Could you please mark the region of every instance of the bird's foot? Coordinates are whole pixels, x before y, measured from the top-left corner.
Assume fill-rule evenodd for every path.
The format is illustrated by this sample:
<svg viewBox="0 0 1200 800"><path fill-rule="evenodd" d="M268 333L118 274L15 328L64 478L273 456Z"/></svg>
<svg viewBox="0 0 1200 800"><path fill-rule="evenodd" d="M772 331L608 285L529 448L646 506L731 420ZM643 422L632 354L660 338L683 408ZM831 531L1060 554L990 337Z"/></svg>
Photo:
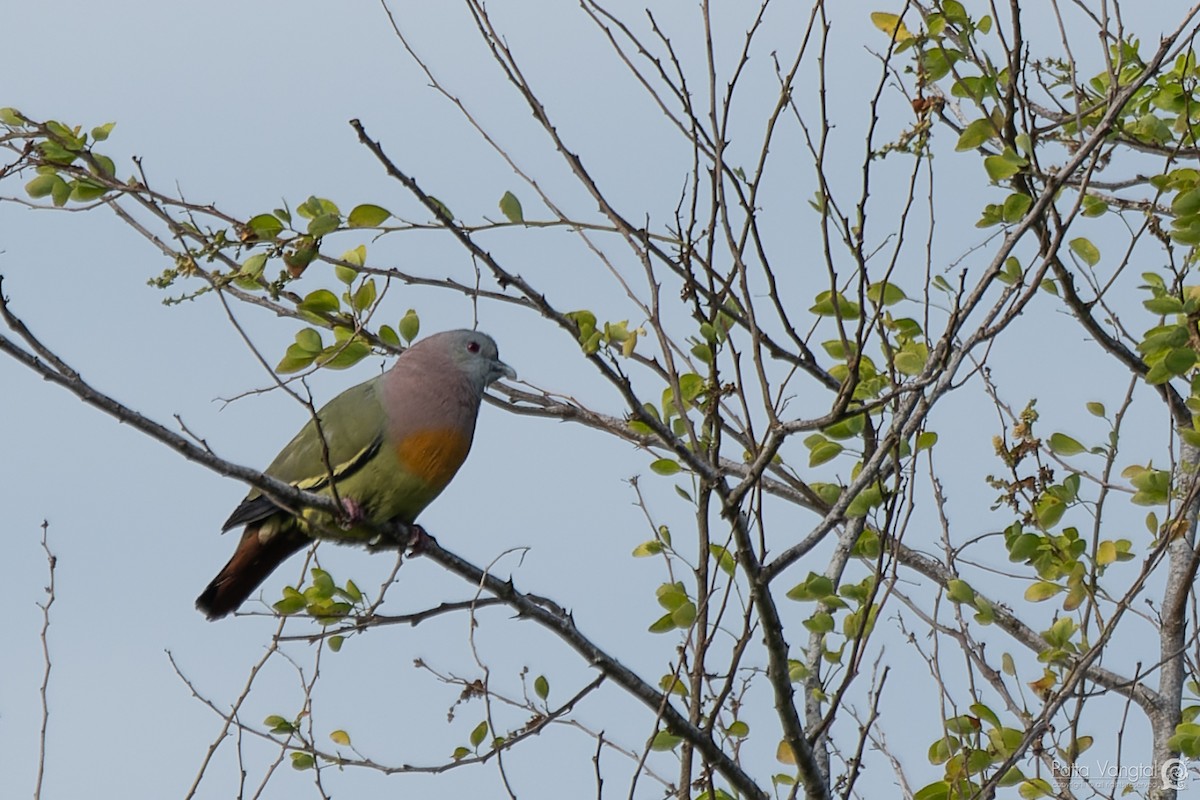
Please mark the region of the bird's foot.
<svg viewBox="0 0 1200 800"><path fill-rule="evenodd" d="M398 549L402 551L407 551L409 555L420 555L433 539L419 524L404 522L400 520L393 520L382 528L383 532L370 546L375 549Z"/></svg>
<svg viewBox="0 0 1200 800"><path fill-rule="evenodd" d="M342 509L342 514L338 521L338 525L344 530L352 528L361 523L365 520L365 512L361 504L352 497L343 497L339 499Z"/></svg>
<svg viewBox="0 0 1200 800"><path fill-rule="evenodd" d="M409 523L397 518L393 519L377 527L377 535L366 543L370 550L396 550L414 556L422 554L431 543L436 543L420 524Z"/></svg>
<svg viewBox="0 0 1200 800"><path fill-rule="evenodd" d="M410 556L420 556L434 540L425 530L421 525L415 523L409 526L408 550Z"/></svg>

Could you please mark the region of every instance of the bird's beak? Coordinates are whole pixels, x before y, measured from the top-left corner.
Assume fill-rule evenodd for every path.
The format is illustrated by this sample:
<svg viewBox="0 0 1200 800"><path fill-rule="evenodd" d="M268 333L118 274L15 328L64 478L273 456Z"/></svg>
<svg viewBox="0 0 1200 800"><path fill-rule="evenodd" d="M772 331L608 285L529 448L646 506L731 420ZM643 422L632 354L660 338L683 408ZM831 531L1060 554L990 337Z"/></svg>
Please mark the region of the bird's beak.
<svg viewBox="0 0 1200 800"><path fill-rule="evenodd" d="M492 382L502 377L505 377L511 380L517 380L517 373L512 367L499 360L495 360L492 364Z"/></svg>

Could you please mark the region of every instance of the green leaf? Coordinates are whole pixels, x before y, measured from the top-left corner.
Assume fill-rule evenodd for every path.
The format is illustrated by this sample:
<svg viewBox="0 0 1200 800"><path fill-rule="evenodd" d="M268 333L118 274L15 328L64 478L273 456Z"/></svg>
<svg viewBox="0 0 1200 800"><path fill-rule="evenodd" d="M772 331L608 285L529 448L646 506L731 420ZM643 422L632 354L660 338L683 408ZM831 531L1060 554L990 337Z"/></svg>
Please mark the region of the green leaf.
<svg viewBox="0 0 1200 800"><path fill-rule="evenodd" d="M957 25L964 26L969 24L969 18L963 5L957 0L944 0L941 4L944 13L948 21Z"/></svg>
<svg viewBox="0 0 1200 800"><path fill-rule="evenodd" d="M310 196L306 201L298 206L296 210L301 217L311 220L323 215L330 215L341 216L338 207L331 201L327 199L314 196Z"/></svg>
<svg viewBox="0 0 1200 800"><path fill-rule="evenodd" d="M1051 598L1059 593L1063 591L1063 587L1057 584L1045 581L1039 581L1030 585L1024 593L1024 598L1030 602L1041 602Z"/></svg>
<svg viewBox="0 0 1200 800"><path fill-rule="evenodd" d="M1098 566L1105 566L1118 560L1118 553L1116 543L1111 540L1105 540L1100 542L1096 550L1095 559Z"/></svg>
<svg viewBox="0 0 1200 800"><path fill-rule="evenodd" d="M534 689L535 693L540 699L545 700L548 698L549 690L549 684L544 675L539 675L534 682Z"/></svg>
<svg viewBox="0 0 1200 800"><path fill-rule="evenodd" d="M25 124L24 120L20 112L13 108L9 107L4 107L0 109L0 123L13 127L20 127Z"/></svg>
<svg viewBox="0 0 1200 800"><path fill-rule="evenodd" d="M648 627L648 631L652 633L665 633L675 630L676 626L671 612L668 612L653 623Z"/></svg>
<svg viewBox="0 0 1200 800"><path fill-rule="evenodd" d="M269 256L265 253L256 253L245 260L241 266L238 275L252 279L256 279L262 276Z"/></svg>
<svg viewBox="0 0 1200 800"><path fill-rule="evenodd" d="M357 270L347 266L341 265L335 265L334 270L336 278L341 282L349 286L357 278L358 274ZM342 260L345 260L344 255Z"/></svg>
<svg viewBox="0 0 1200 800"><path fill-rule="evenodd" d="M469 738L470 744L476 748L482 743L488 732L489 728L487 721L483 720L472 731Z"/></svg>
<svg viewBox="0 0 1200 800"><path fill-rule="evenodd" d="M947 597L953 602L957 604L972 604L975 599L975 593L971 586L966 582L959 579L953 579L947 582Z"/></svg>
<svg viewBox="0 0 1200 800"><path fill-rule="evenodd" d="M824 440L812 448L810 452L809 463L810 468L828 462L842 453L844 449L842 445L836 442Z"/></svg>
<svg viewBox="0 0 1200 800"><path fill-rule="evenodd" d="M1177 217L1182 217L1191 215L1200 212L1200 188L1198 188L1178 194L1172 202L1171 206L1173 214Z"/></svg>
<svg viewBox="0 0 1200 800"><path fill-rule="evenodd" d="M363 282L353 295L353 306L356 311L361 312L365 311L373 305L377 296L376 284L374 278L370 278Z"/></svg>
<svg viewBox="0 0 1200 800"><path fill-rule="evenodd" d="M1000 181L1011 177L1020 171L1022 166L1001 156L991 155L984 158L984 167L990 179L994 181Z"/></svg>
<svg viewBox="0 0 1200 800"><path fill-rule="evenodd" d="M1109 208L1108 203L1097 197L1090 195L1085 195L1082 202L1082 216L1091 218L1098 217L1108 212Z"/></svg>
<svg viewBox="0 0 1200 800"><path fill-rule="evenodd" d="M370 346L360 340L354 340L343 343L337 343L325 349L322 353L319 360L321 366L333 369L344 369L354 365L370 354Z"/></svg>
<svg viewBox="0 0 1200 800"><path fill-rule="evenodd" d="M821 316L839 317L848 320L858 319L860 312L859 306L845 298L841 293L834 293L830 291L824 291L817 295L814 305L808 311Z"/></svg>
<svg viewBox="0 0 1200 800"><path fill-rule="evenodd" d="M1100 261L1100 253L1096 246L1087 239L1082 237L1073 238L1069 243L1070 250L1089 266L1094 266Z"/></svg>
<svg viewBox="0 0 1200 800"><path fill-rule="evenodd" d="M917 436L914 451L919 452L926 449L932 448L938 439L938 433L930 431L925 431Z"/></svg>
<svg viewBox="0 0 1200 800"><path fill-rule="evenodd" d="M301 310L310 312L314 314L323 314L338 311L340 307L340 301L331 291L324 289L318 289L308 294L297 308Z"/></svg>
<svg viewBox="0 0 1200 800"><path fill-rule="evenodd" d="M676 474L681 471L681 467L677 461L669 458L660 458L650 464L650 469L657 474L667 476Z"/></svg>
<svg viewBox="0 0 1200 800"><path fill-rule="evenodd" d="M1018 789L1018 793L1023 800L1035 800L1036 798L1056 796L1056 792L1046 779L1038 778L1032 778L1021 783Z"/></svg>
<svg viewBox="0 0 1200 800"><path fill-rule="evenodd" d="M314 355L319 354L323 348L323 344L320 332L312 328L305 328L295 334L295 342L298 347L305 351Z"/></svg>
<svg viewBox="0 0 1200 800"><path fill-rule="evenodd" d="M290 755L292 768L301 771L311 769L315 767L315 759L310 753L292 752Z"/></svg>
<svg viewBox="0 0 1200 800"><path fill-rule="evenodd" d="M995 125L990 118L985 117L974 121L967 126L959 138L955 150L960 151L972 150L979 147L996 135Z"/></svg>
<svg viewBox="0 0 1200 800"><path fill-rule="evenodd" d="M70 198L72 191L71 185L61 178L52 186L51 195L53 205L60 208L64 206Z"/></svg>
<svg viewBox="0 0 1200 800"><path fill-rule="evenodd" d="M863 489L850 503L846 511L847 517L856 518L865 516L869 510L883 502L883 494L880 484L876 483Z"/></svg>
<svg viewBox="0 0 1200 800"><path fill-rule="evenodd" d="M301 371L312 364L318 354L310 352L294 344L289 346L283 359L276 365L275 370L278 374L290 374Z"/></svg>
<svg viewBox="0 0 1200 800"><path fill-rule="evenodd" d="M800 601L809 601L823 599L832 595L834 591L833 581L826 576L810 571L805 580L788 591L786 595L789 599Z"/></svg>
<svg viewBox="0 0 1200 800"><path fill-rule="evenodd" d="M1040 536L1030 533L1025 533L1018 536L1008 543L1009 557L1011 561L1017 562L1029 560L1038 550L1041 546L1043 540Z"/></svg>
<svg viewBox="0 0 1200 800"><path fill-rule="evenodd" d="M1032 199L1029 195L1017 192L1009 195L1004 202L1002 209L1002 218L1004 222L1012 224L1020 221L1032 205Z"/></svg>
<svg viewBox="0 0 1200 800"><path fill-rule="evenodd" d="M312 587L315 591L316 597L327 598L332 596L335 586L334 582L330 574L325 570L318 568L311 569Z"/></svg>
<svg viewBox="0 0 1200 800"><path fill-rule="evenodd" d="M660 554L663 550L663 546L661 542L656 540L649 540L638 545L632 552L632 557L648 557Z"/></svg>
<svg viewBox="0 0 1200 800"><path fill-rule="evenodd" d="M329 638L327 641L330 650L336 653L341 650L345 640L345 637L341 635L336 635Z"/></svg>
<svg viewBox="0 0 1200 800"><path fill-rule="evenodd" d="M64 147L53 141L43 141L38 144L38 149L41 153L44 159L55 164L65 165L70 164L78 158L77 153Z"/></svg>
<svg viewBox="0 0 1200 800"><path fill-rule="evenodd" d="M894 14L883 12L871 12L870 18L875 27L882 31L897 43L912 39L913 35L908 30L899 16Z"/></svg>
<svg viewBox="0 0 1200 800"><path fill-rule="evenodd" d="M878 533L870 527L866 527L856 540L852 549L852 555L858 558L863 558L871 560L877 559L881 551L880 541Z"/></svg>
<svg viewBox="0 0 1200 800"><path fill-rule="evenodd" d="M1034 514L1038 524L1043 530L1048 530L1054 527L1061 519L1066 509L1065 503L1059 498L1048 493L1041 496L1035 504Z"/></svg>
<svg viewBox="0 0 1200 800"><path fill-rule="evenodd" d="M31 198L38 199L50 195L56 182L62 182L62 179L57 174L40 174L25 185L25 191Z"/></svg>
<svg viewBox="0 0 1200 800"><path fill-rule="evenodd" d="M453 220L454 216L451 210L437 198L429 194L428 200L446 219Z"/></svg>
<svg viewBox="0 0 1200 800"><path fill-rule="evenodd" d="M91 131L91 136L94 141L99 142L106 140L115 126L116 122L109 122L102 125L94 127Z"/></svg>
<svg viewBox="0 0 1200 800"><path fill-rule="evenodd" d="M92 155L93 164L88 166L89 172L102 177L113 177L115 174L115 165L111 158L102 154L94 153Z"/></svg>
<svg viewBox="0 0 1200 800"><path fill-rule="evenodd" d="M270 715L265 719L263 724L274 734L289 734L295 730L294 725L282 716L276 715Z"/></svg>
<svg viewBox="0 0 1200 800"><path fill-rule="evenodd" d="M951 785L944 781L937 781L926 786L917 791L913 796L913 800L948 800L951 795Z"/></svg>
<svg viewBox="0 0 1200 800"><path fill-rule="evenodd" d="M389 346L399 348L401 344L399 336L391 326L382 325L377 333L379 339Z"/></svg>
<svg viewBox="0 0 1200 800"><path fill-rule="evenodd" d="M901 349L895 354L894 363L897 371L905 375L914 376L920 374L927 363L929 354L927 345L923 342L914 342L906 342Z"/></svg>
<svg viewBox="0 0 1200 800"><path fill-rule="evenodd" d="M806 628L815 633L827 633L834 630L835 624L832 617L829 613L822 611L818 611L802 623Z"/></svg>
<svg viewBox="0 0 1200 800"><path fill-rule="evenodd" d="M656 589L656 597L660 605L669 611L673 611L690 601L683 583L677 581L672 583L665 583Z"/></svg>
<svg viewBox="0 0 1200 800"><path fill-rule="evenodd" d="M281 615L287 616L298 612L304 609L307 604L305 597L293 587L288 586L283 591L283 598L273 604L273 608Z"/></svg>
<svg viewBox="0 0 1200 800"><path fill-rule="evenodd" d="M1051 435L1049 441L1050 449L1056 454L1064 456L1072 456L1086 451L1086 447L1073 438L1065 434L1056 432Z"/></svg>
<svg viewBox="0 0 1200 800"><path fill-rule="evenodd" d="M660 752L673 750L677 746L683 741L682 737L677 736L666 731L659 731L654 737L651 743L651 749Z"/></svg>
<svg viewBox="0 0 1200 800"><path fill-rule="evenodd" d="M973 735L978 733L981 727L978 719L970 715L963 714L950 718L945 721L945 727L947 732L958 735Z"/></svg>
<svg viewBox="0 0 1200 800"><path fill-rule="evenodd" d="M336 214L322 214L310 220L307 230L308 235L314 238L320 238L338 229L341 223L341 218Z"/></svg>
<svg viewBox="0 0 1200 800"><path fill-rule="evenodd" d="M1189 246L1200 245L1200 219L1195 216L1184 217L1172 221L1173 230L1169 233L1175 242Z"/></svg>
<svg viewBox="0 0 1200 800"><path fill-rule="evenodd" d="M392 215L389 211L377 205L367 204L361 204L352 209L347 219L348 226L353 228L370 227L376 227L381 225Z"/></svg>
<svg viewBox="0 0 1200 800"><path fill-rule="evenodd" d="M1166 503L1170 493L1170 475L1168 471L1149 468L1134 465L1125 469L1122 473L1122 477L1129 479L1136 491L1131 501L1138 505L1157 505ZM1157 534L1156 530L1151 533Z"/></svg>
<svg viewBox="0 0 1200 800"><path fill-rule="evenodd" d="M707 384L705 379L694 373L686 373L679 376L679 386L685 408L690 408L705 391Z"/></svg>
<svg viewBox="0 0 1200 800"><path fill-rule="evenodd" d="M347 598L353 602L358 603L362 601L363 597L362 593L353 580L348 579L343 590L342 590Z"/></svg>
<svg viewBox="0 0 1200 800"><path fill-rule="evenodd" d="M1197 360L1197 356L1194 350L1189 347L1181 347L1170 350L1161 363L1172 373L1177 375L1181 375L1194 366Z"/></svg>
<svg viewBox="0 0 1200 800"><path fill-rule="evenodd" d="M681 680L671 673L668 673L659 679L659 688L668 694L676 694L677 697L688 697L688 684Z"/></svg>
<svg viewBox="0 0 1200 800"><path fill-rule="evenodd" d="M506 191L499 202L499 209L510 222L515 223L524 223L522 207L518 198L510 191Z"/></svg>
<svg viewBox="0 0 1200 800"><path fill-rule="evenodd" d="M81 178L71 182L71 188L70 199L79 202L88 202L103 196L108 190L103 185Z"/></svg>
<svg viewBox="0 0 1200 800"><path fill-rule="evenodd" d="M1103 418L1106 413L1105 407L1102 403L1093 401L1086 404L1087 411L1094 416Z"/></svg>
<svg viewBox="0 0 1200 800"><path fill-rule="evenodd" d="M729 736L737 738L743 738L749 735L750 729L748 724L740 720L736 720L728 726L725 731Z"/></svg>
<svg viewBox="0 0 1200 800"><path fill-rule="evenodd" d="M406 343L410 343L415 339L419 332L420 326L420 320L416 310L409 308L399 322L397 328L400 335Z"/></svg>
<svg viewBox="0 0 1200 800"><path fill-rule="evenodd" d="M947 762L961 746L961 742L957 738L949 736L944 736L935 741L929 748L927 756L930 763L939 765Z"/></svg>
<svg viewBox="0 0 1200 800"><path fill-rule="evenodd" d="M695 604L689 601L683 603L671 612L671 617L674 624L677 628L686 629L690 627L694 622L697 615L697 610Z"/></svg>
<svg viewBox="0 0 1200 800"><path fill-rule="evenodd" d="M717 562L718 566L722 571L731 576L734 574L736 567L736 561L733 555L725 547L718 545L710 544L709 548L710 554Z"/></svg>
<svg viewBox="0 0 1200 800"><path fill-rule="evenodd" d="M246 227L251 231L257 240L273 240L283 231L284 225L275 215L265 213L254 216L246 223Z"/></svg>
<svg viewBox="0 0 1200 800"><path fill-rule="evenodd" d="M868 299L877 305L889 306L901 301L907 299L905 293L897 286L889 282L877 282L869 286L866 294Z"/></svg>
<svg viewBox="0 0 1200 800"><path fill-rule="evenodd" d="M351 266L361 266L367 263L367 245L360 245L342 253L342 260ZM359 271L354 270L347 270L357 276ZM346 279L342 279L342 283L349 283ZM346 269L346 267L338 267L338 269ZM342 277L340 272L337 277Z"/></svg>
<svg viewBox="0 0 1200 800"><path fill-rule="evenodd" d="M1163 294L1143 301L1143 306L1153 313L1161 315L1175 314L1183 312L1183 301L1177 297Z"/></svg>
<svg viewBox="0 0 1200 800"><path fill-rule="evenodd" d="M861 414L857 414L846 418L824 429L823 433L830 438L840 440L845 440L855 438L859 436L865 428L865 416Z"/></svg>

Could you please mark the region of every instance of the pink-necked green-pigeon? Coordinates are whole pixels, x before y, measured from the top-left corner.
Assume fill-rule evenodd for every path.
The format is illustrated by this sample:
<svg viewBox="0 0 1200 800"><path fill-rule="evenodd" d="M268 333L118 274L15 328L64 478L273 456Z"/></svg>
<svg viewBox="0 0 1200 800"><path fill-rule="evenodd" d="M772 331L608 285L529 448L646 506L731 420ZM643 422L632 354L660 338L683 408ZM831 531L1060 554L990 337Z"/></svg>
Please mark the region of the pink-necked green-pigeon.
<svg viewBox="0 0 1200 800"><path fill-rule="evenodd" d="M319 426L311 419L266 469L266 474L304 490L338 497L347 510L350 524L336 522L330 514L306 512L304 522L279 508L270 498L253 489L224 524L223 531L242 525L246 528L232 558L196 600L197 608L214 620L234 611L280 563L310 543L314 535L363 542L378 536L378 526L399 522L410 526L422 510L445 488L468 454L484 389L501 377L515 378L515 372L498 358L497 344L486 334L457 329L423 338L403 353L386 373L343 392L318 411Z"/></svg>

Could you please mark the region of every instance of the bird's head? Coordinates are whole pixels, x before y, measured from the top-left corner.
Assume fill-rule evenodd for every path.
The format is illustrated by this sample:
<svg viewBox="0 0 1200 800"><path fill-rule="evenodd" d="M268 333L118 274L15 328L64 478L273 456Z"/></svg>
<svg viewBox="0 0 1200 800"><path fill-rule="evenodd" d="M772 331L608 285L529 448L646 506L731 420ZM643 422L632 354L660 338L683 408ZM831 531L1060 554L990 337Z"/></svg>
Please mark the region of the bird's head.
<svg viewBox="0 0 1200 800"><path fill-rule="evenodd" d="M497 345L491 337L484 333L464 329L439 333L426 338L413 347L439 348L457 366L480 391L502 377L516 379L516 373L511 367L499 359Z"/></svg>

